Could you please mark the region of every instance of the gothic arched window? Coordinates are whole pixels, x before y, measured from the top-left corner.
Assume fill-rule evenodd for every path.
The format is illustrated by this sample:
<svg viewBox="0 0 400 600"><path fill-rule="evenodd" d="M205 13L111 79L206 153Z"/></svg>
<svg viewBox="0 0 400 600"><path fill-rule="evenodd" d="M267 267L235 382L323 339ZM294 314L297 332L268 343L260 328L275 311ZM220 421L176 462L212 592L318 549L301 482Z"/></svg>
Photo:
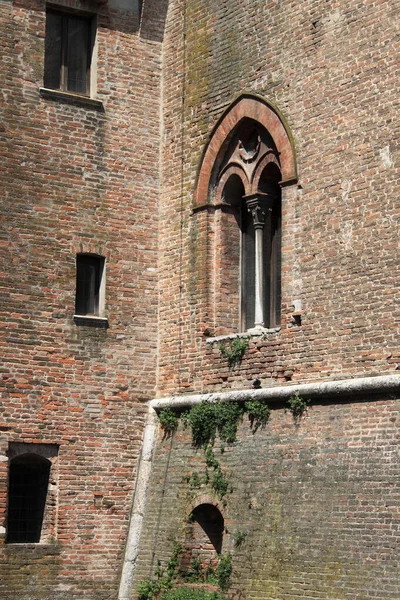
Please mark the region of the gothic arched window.
<svg viewBox="0 0 400 600"><path fill-rule="evenodd" d="M281 261L281 193L279 184L281 177L278 153L271 137L264 128L251 119L244 119L232 134L230 143L216 175L216 202L220 204L222 210L233 215L239 230L236 240L227 238L220 246L224 255L219 259L222 263L222 273L232 274L232 266L239 261L240 319L240 330L246 330L256 327L276 327L280 322L281 286L280 269Z"/></svg>
<svg viewBox="0 0 400 600"><path fill-rule="evenodd" d="M245 95L236 101L225 113L217 125L205 150L198 178L195 199L195 210L207 215L208 224L202 228L210 234L208 239L212 241L212 248L208 255L209 280L207 284L209 302L206 313L214 319L213 332L218 335L279 326L281 321L282 290L281 271L282 201L282 186L289 186L297 181L293 143L286 125L277 111L261 99Z"/></svg>

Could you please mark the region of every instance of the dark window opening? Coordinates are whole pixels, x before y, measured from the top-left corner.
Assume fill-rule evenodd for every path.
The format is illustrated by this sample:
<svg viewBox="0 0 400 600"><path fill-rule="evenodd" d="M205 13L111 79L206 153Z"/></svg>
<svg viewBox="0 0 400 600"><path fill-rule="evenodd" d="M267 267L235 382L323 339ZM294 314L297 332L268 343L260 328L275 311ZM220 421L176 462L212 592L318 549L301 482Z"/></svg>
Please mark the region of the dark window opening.
<svg viewBox="0 0 400 600"><path fill-rule="evenodd" d="M8 500L7 531L6 543L36 543L40 541L48 487L51 464L49 460L37 455L25 454L13 458L10 462Z"/></svg>
<svg viewBox="0 0 400 600"><path fill-rule="evenodd" d="M90 93L90 70L93 45L92 24L92 18L69 14L48 9L46 19L45 48L44 83L45 87L87 95Z"/></svg>
<svg viewBox="0 0 400 600"><path fill-rule="evenodd" d="M271 199L268 211L266 215L263 240L264 246L263 250L264 262L264 304L265 326L270 328L280 325L281 317L281 189L278 182L282 179L280 171L275 164L269 164L263 172L259 182L259 190Z"/></svg>
<svg viewBox="0 0 400 600"><path fill-rule="evenodd" d="M76 295L75 314L80 315L99 315L102 309L101 294L101 290L104 267L104 257L81 254L76 258Z"/></svg>

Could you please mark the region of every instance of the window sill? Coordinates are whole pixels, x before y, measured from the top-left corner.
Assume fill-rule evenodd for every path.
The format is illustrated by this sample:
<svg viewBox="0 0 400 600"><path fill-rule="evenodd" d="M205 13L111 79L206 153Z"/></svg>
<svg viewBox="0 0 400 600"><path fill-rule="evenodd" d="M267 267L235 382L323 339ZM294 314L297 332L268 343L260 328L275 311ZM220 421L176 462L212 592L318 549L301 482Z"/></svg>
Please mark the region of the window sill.
<svg viewBox="0 0 400 600"><path fill-rule="evenodd" d="M98 328L107 329L109 325L107 318L91 315L74 315L73 319L75 324L79 326L93 327Z"/></svg>
<svg viewBox="0 0 400 600"><path fill-rule="evenodd" d="M47 99L64 102L65 103L83 107L93 109L104 112L103 102L86 96L81 95L63 91L45 88L41 87L39 90L40 96L45 99Z"/></svg>
<svg viewBox="0 0 400 600"><path fill-rule="evenodd" d="M211 337L207 337L205 341L211 344L217 342L222 342L236 339L237 338L242 338L246 339L254 337L268 336L268 335L280 332L281 326L272 328L255 327L243 332L235 334L226 334L219 336Z"/></svg>

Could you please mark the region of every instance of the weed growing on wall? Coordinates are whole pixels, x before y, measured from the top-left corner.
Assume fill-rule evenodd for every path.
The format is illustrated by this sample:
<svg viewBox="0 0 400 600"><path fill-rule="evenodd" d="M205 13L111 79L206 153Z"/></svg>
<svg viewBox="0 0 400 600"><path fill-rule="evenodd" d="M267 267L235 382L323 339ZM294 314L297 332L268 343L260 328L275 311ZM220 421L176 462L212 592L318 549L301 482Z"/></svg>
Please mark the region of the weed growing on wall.
<svg viewBox="0 0 400 600"><path fill-rule="evenodd" d="M225 343L221 343L219 347L222 356L226 358L228 362L229 368L232 368L240 363L248 347L248 340L241 338L235 338L228 347Z"/></svg>
<svg viewBox="0 0 400 600"><path fill-rule="evenodd" d="M174 583L177 577L178 566L179 562L179 556L182 551L182 547L179 543L174 543L171 557L168 562L165 571L159 566L156 571L155 578L148 578L141 581L138 586L138 600L161 600L168 591L172 589Z"/></svg>
<svg viewBox="0 0 400 600"><path fill-rule="evenodd" d="M234 544L235 548L239 548L242 546L245 541L247 537L247 533L239 530L238 530L234 532L233 536Z"/></svg>
<svg viewBox="0 0 400 600"><path fill-rule="evenodd" d="M232 558L231 554L227 554L222 556L221 557L216 570L216 579L218 584L222 591L226 591L230 586L230 579L232 572Z"/></svg>
<svg viewBox="0 0 400 600"><path fill-rule="evenodd" d="M183 586L169 591L163 595L161 600L227 600L226 596L216 592L210 592L205 590L201 588L195 588L188 586Z"/></svg>
<svg viewBox="0 0 400 600"><path fill-rule="evenodd" d="M302 398L296 394L289 398L288 403L288 409L292 414L295 422L298 422L306 411L307 411L308 405L310 401Z"/></svg>
<svg viewBox="0 0 400 600"><path fill-rule="evenodd" d="M256 400L252 401L245 402L245 410L247 413L251 426L253 433L254 433L260 428L264 429L269 420L270 416L270 409L266 403Z"/></svg>
<svg viewBox="0 0 400 600"><path fill-rule="evenodd" d="M182 414L182 418L184 425L191 428L192 440L193 445L198 448L205 448L209 445L213 446L218 432L220 440L229 444L235 443L236 439L238 425L244 413L244 405L237 402L216 403L206 402L202 402L193 406Z"/></svg>
<svg viewBox="0 0 400 600"><path fill-rule="evenodd" d="M259 428L264 428L269 420L270 410L266 403L256 400L244 403L236 402L215 403L206 401L195 405L181 414L181 418L185 427L190 427L193 446L203 449L206 463L206 471L201 481L198 473L193 473L184 477L191 489L199 488L202 483L210 486L221 501L226 505L225 496L232 489L222 470L220 463L214 454L214 446L218 435L221 445L221 455L225 448L224 444L230 445L236 442L238 426L244 414L248 415L253 433ZM172 433L176 429L178 422L178 416L169 408L160 411L160 422L164 432Z"/></svg>

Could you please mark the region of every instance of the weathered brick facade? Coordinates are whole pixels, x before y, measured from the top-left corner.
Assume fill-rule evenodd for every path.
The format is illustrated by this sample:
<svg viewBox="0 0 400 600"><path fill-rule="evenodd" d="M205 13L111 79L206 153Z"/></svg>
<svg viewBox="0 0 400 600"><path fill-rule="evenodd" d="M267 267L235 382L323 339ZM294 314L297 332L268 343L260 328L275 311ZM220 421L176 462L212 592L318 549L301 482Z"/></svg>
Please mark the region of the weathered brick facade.
<svg viewBox="0 0 400 600"><path fill-rule="evenodd" d="M398 16L398 0L279 2L224 0L144 0L139 22L139 2L56 0L57 6L97 15L95 90L90 98L71 98L43 90L45 2L0 0L1 92L0 148L2 157L0 307L1 322L0 487L0 598L29 600L117 599L135 487L137 491L130 532L143 517L138 560L126 551L124 564L133 565L136 583L169 558L173 540L184 541L188 515L201 502L217 503L226 521L222 549L233 554L232 594L237 598L293 600L303 598L399 600L399 568L399 327L400 317L398 224L400 216ZM213 175L240 118L252 118L271 135L278 151L282 178L281 324L273 330L244 334L249 346L241 362L232 367L220 351L240 331L238 265L240 240L233 221L216 202ZM204 469L204 455L191 447L189 433L180 428L171 441L158 434L145 506L139 498L137 475L149 399L190 400L190 394L250 392L257 378L262 390L366 379L379 382L373 388L335 392L314 391L308 413L296 425L279 397L271 398L272 415L268 427L252 435L245 418L236 444L219 457L233 487L224 507L206 485L193 491L183 476ZM53 452L52 508L46 507L45 534L40 544L5 544L10 444L50 444ZM76 254L92 253L106 257L106 328L74 322ZM246 535L243 545L234 545L235 531ZM129 578L121 598L135 594ZM140 464L150 467L146 449ZM391 386L378 388L386 375Z"/></svg>
<svg viewBox="0 0 400 600"><path fill-rule="evenodd" d="M118 3L101 5L66 1L59 5L80 8L98 15L97 103L71 102L42 96L45 23L45 2L1 2L2 88L1 153L2 157L1 312L2 376L0 510L4 542L9 442L58 444L57 515L53 538L39 546L4 544L0 556L0 598L116 598L146 408L144 401L154 396L157 305L157 221L160 87L162 12L150 5L146 10L146 29L141 35L136 4L118 9ZM78 252L94 252L106 257L106 311L109 329L76 325L73 320L75 296L75 257Z"/></svg>

